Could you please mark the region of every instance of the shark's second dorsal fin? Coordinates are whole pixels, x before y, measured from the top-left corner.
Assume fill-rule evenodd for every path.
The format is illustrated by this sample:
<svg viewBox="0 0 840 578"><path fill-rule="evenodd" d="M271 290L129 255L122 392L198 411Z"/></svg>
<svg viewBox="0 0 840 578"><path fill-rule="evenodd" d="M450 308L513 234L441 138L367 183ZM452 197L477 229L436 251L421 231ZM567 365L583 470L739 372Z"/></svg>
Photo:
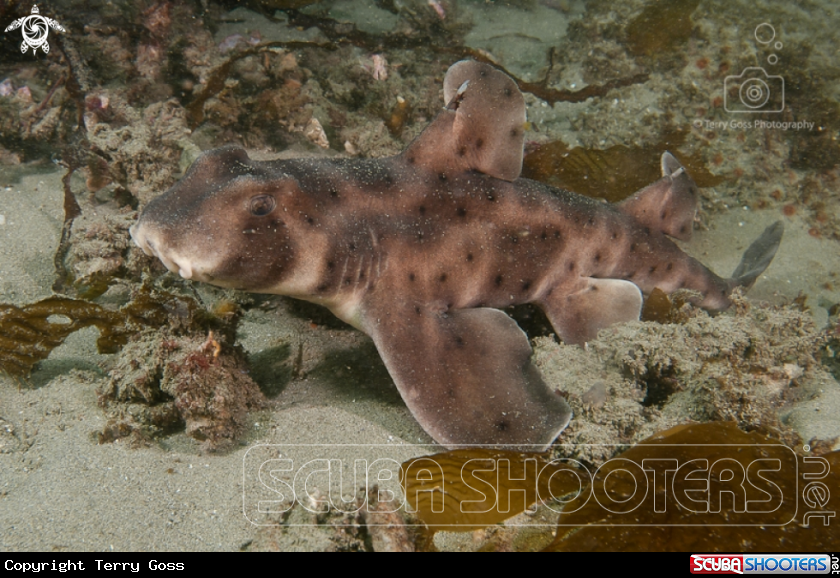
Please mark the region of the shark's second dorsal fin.
<svg viewBox="0 0 840 578"><path fill-rule="evenodd" d="M516 84L510 77L489 65L465 59L450 67L444 79L445 108L403 154L410 163L443 172L452 171L476 170L500 179L511 181L519 176L522 166L525 123L526 119L524 99Z"/></svg>
<svg viewBox="0 0 840 578"><path fill-rule="evenodd" d="M637 192L619 204L618 208L624 213L632 216L641 224L652 229L661 231L668 235L681 240L690 239L697 207L697 187L676 158L667 151L661 157L662 178Z"/></svg>

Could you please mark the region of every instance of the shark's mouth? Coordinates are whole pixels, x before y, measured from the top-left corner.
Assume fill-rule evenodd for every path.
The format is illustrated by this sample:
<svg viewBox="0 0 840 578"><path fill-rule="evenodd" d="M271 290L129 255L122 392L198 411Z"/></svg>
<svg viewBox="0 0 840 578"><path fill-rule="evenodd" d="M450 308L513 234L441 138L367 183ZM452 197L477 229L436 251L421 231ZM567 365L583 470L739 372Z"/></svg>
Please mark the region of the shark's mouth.
<svg viewBox="0 0 840 578"><path fill-rule="evenodd" d="M162 244L150 238L142 225L139 223L130 227L129 232L134 242L146 255L157 257L167 268L170 272L176 272L185 279L194 279L194 269L191 263L185 258L168 254L161 250Z"/></svg>

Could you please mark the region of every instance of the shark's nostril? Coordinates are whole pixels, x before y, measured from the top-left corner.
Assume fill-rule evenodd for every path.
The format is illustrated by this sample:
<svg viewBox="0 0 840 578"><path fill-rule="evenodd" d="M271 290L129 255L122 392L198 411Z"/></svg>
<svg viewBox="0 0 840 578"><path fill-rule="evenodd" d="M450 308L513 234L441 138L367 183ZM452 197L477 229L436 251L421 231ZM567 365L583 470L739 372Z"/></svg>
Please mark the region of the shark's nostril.
<svg viewBox="0 0 840 578"><path fill-rule="evenodd" d="M129 234L136 245L148 256L157 256L157 252L155 249L154 243L143 235L141 230L137 223L129 228Z"/></svg>

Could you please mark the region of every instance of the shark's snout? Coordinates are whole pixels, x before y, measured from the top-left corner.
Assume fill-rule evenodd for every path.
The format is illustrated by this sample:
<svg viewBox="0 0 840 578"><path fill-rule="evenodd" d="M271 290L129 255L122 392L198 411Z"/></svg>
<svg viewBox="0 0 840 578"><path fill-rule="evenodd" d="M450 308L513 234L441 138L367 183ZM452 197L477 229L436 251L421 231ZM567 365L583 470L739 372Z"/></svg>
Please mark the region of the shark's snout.
<svg viewBox="0 0 840 578"><path fill-rule="evenodd" d="M164 250L164 245L153 237L140 222L130 227L129 231L130 235L134 242L146 255L157 257L167 268L170 272L176 272L185 279L192 279L193 275L193 267L187 260L181 257L169 254Z"/></svg>

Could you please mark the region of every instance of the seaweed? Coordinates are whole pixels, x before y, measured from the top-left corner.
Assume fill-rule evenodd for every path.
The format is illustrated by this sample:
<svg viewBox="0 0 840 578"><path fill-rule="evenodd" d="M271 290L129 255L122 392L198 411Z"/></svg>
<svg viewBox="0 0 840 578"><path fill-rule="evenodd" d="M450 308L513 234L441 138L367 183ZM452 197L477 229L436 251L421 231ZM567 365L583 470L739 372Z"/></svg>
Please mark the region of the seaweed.
<svg viewBox="0 0 840 578"><path fill-rule="evenodd" d="M116 353L128 342L129 338L143 328L168 326L180 330L197 327L204 331L215 329L230 338L236 327L226 327L222 320L206 312L191 298L152 290L144 286L128 304L117 312L91 302L56 295L22 307L9 304L0 304L0 367L10 375L27 376L36 363L43 360L71 334L86 327L95 326L101 331L96 345L100 353Z"/></svg>
<svg viewBox="0 0 840 578"><path fill-rule="evenodd" d="M581 490L579 469L563 460L552 460L549 453L529 453L479 448L455 450L409 460L401 465L401 480L407 501L419 520L433 532L445 529L465 531L483 528L496 524L525 511L546 496L564 497Z"/></svg>
<svg viewBox="0 0 840 578"><path fill-rule="evenodd" d="M741 431L733 421L682 425L655 434L589 472L562 458L551 459L549 454L533 454L481 449L456 450L406 461L401 470L406 498L430 533L447 528L463 531L487 527L513 517L540 500L559 513L555 537L547 551L826 551L840 539L836 525L829 524L840 507L838 493L830 491L840 485L840 452L801 454L763 433ZM563 445L553 451L562 453Z"/></svg>
<svg viewBox="0 0 840 578"><path fill-rule="evenodd" d="M592 481L593 497L577 510L560 514L556 538L548 551L717 551L826 552L840 542L838 527L831 519L840 508L840 451L820 456L801 456L776 440L759 433L744 433L732 421L678 426L653 436L602 466ZM697 466L690 474L677 472L664 484L664 468L653 477L653 464L677 463L686 464L695 459ZM631 484L647 479L648 492L638 492ZM641 468L643 462L647 464L647 477ZM635 469L636 476L625 475Z"/></svg>
<svg viewBox="0 0 840 578"><path fill-rule="evenodd" d="M123 315L86 301L58 296L53 296L20 308L9 304L0 304L0 368L12 375L28 375L34 365L47 357L54 348L62 344L71 333L93 325L100 329L100 336L96 343L101 352L114 352L127 341L128 332ZM55 316L59 316L67 321L50 320Z"/></svg>
<svg viewBox="0 0 840 578"><path fill-rule="evenodd" d="M656 0L645 7L642 11L627 27L627 45L630 52L637 56L646 56L655 57L672 53L678 45L686 41L691 33L693 25L691 19L691 15L699 4L699 0Z"/></svg>
<svg viewBox="0 0 840 578"><path fill-rule="evenodd" d="M661 177L658 158L666 150L674 151L685 142L686 133L679 131L665 132L656 143L640 146L616 145L603 150L587 149L580 147L570 148L560 140L541 145L525 156L522 176L592 197L606 199L611 202L619 202ZM681 162L699 187L713 187L724 181L726 177L715 175L708 171L698 149L687 155L678 155Z"/></svg>

